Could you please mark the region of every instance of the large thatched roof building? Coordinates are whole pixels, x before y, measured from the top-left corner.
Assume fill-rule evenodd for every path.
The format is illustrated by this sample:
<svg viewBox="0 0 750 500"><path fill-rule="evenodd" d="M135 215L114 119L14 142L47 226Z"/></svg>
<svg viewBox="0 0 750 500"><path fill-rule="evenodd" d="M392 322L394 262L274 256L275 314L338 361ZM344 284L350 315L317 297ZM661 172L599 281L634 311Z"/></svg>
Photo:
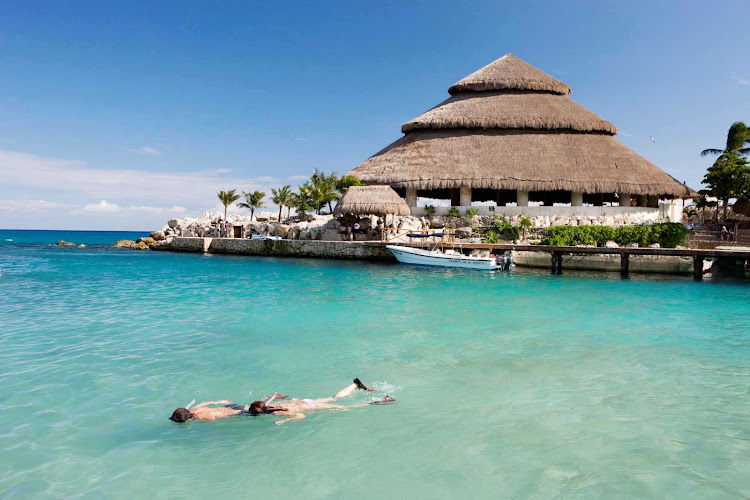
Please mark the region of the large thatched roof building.
<svg viewBox="0 0 750 500"><path fill-rule="evenodd" d="M453 206L468 206L473 201L495 201L498 206L516 202L518 206L527 206L529 201L539 201L545 204L568 203L574 206L610 204L656 206L659 197L668 198L690 195L690 190L658 167L625 146L614 137L618 131L614 125L581 106L568 97L570 87L519 59L508 54L449 87L450 98L402 126L403 137L368 159L349 173L369 184L389 184L405 197L409 206L416 206L417 197L450 199Z"/></svg>

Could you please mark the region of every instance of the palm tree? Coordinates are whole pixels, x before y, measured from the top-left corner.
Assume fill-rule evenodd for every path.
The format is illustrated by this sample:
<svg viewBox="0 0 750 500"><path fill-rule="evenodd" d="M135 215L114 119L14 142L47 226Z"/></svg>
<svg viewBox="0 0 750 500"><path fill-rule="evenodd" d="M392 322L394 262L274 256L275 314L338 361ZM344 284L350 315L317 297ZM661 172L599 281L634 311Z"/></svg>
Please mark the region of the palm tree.
<svg viewBox="0 0 750 500"><path fill-rule="evenodd" d="M285 185L277 190L277 189L272 188L272 192L273 196L271 199L272 202L278 204L279 208L278 221L281 222L282 209L284 205L285 206L289 207L293 199L293 193L289 185ZM288 213L289 216L289 210Z"/></svg>
<svg viewBox="0 0 750 500"><path fill-rule="evenodd" d="M750 153L750 148L742 148L746 144L750 144L750 129L742 122L735 122L730 127L728 132L725 150L712 148L705 149L701 152L701 156L714 155L722 155L732 153L743 155Z"/></svg>
<svg viewBox="0 0 750 500"><path fill-rule="evenodd" d="M328 176L320 170L316 169L308 182L316 211L320 215L320 210L323 205L328 204L329 211L333 211L331 203L340 197L341 193L336 190L339 182L337 175L333 173Z"/></svg>
<svg viewBox="0 0 750 500"><path fill-rule="evenodd" d="M360 180L356 177L351 175L345 175L338 179L336 187L337 191L343 195L349 187L354 186L361 186L362 184Z"/></svg>
<svg viewBox="0 0 750 500"><path fill-rule="evenodd" d="M257 191L251 192L243 192L245 202L238 203L238 207L248 209L251 211L251 221L254 216L254 210L257 208L262 208L266 206L262 203L266 193L255 190Z"/></svg>
<svg viewBox="0 0 750 500"><path fill-rule="evenodd" d="M230 191L218 191L217 195L219 199L224 206L225 211L225 215L224 220L227 221L227 210L228 206L238 200L241 197L235 193L234 189Z"/></svg>

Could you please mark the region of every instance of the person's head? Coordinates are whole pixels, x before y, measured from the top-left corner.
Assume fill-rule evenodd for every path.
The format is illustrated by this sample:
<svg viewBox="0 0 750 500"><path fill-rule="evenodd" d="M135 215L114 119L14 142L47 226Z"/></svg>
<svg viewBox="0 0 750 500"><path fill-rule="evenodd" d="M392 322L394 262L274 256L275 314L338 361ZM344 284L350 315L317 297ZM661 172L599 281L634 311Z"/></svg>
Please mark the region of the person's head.
<svg viewBox="0 0 750 500"><path fill-rule="evenodd" d="M268 409L266 405L263 401L258 400L250 404L248 412L252 415L258 415L267 413Z"/></svg>
<svg viewBox="0 0 750 500"><path fill-rule="evenodd" d="M181 423L190 420L193 416L190 411L185 408L179 408L174 411L172 415L169 419L175 422Z"/></svg>

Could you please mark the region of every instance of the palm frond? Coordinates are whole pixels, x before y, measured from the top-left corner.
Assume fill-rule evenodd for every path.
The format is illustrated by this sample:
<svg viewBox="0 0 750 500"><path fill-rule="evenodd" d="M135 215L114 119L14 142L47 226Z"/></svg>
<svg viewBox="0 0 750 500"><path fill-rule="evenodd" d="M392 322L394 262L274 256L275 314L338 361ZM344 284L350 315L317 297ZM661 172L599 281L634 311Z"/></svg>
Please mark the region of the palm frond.
<svg viewBox="0 0 750 500"><path fill-rule="evenodd" d="M725 152L724 151L724 150L712 148L708 148L710 149L704 149L701 153L701 157L704 157L710 154L711 155L719 155Z"/></svg>

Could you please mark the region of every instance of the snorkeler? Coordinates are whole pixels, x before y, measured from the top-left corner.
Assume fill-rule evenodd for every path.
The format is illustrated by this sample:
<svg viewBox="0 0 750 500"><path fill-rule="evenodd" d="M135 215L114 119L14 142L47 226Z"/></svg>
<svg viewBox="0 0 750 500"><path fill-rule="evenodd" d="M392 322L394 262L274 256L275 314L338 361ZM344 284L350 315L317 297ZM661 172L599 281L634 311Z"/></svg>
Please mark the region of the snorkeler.
<svg viewBox="0 0 750 500"><path fill-rule="evenodd" d="M230 400L211 401L201 402L190 409L195 400L185 407L176 409L169 419L179 423L194 419L209 421L236 415L249 411L251 405L242 405L232 404ZM264 404L269 403L276 399L285 399L289 397L275 392L272 396L263 398ZM222 405L221 407L213 407L211 406Z"/></svg>
<svg viewBox="0 0 750 500"><path fill-rule="evenodd" d="M358 389L375 392L355 377L352 383L338 392L333 397L316 399L293 399L285 403L284 407L269 404L277 399L285 399L289 397L275 392L272 397L267 397L244 406L233 404L228 400L202 402L190 409L195 400L185 407L174 411L170 419L179 423L194 419L209 421L245 413L255 416L263 414L278 414L288 417L274 423L278 425L291 420L305 419L305 412L326 409L345 409L373 404L393 403L395 399L389 396L364 404L346 406L331 404L332 402L349 395ZM223 405L220 407L212 407L210 406Z"/></svg>
<svg viewBox="0 0 750 500"><path fill-rule="evenodd" d="M332 402L349 395L353 392L358 389L374 392L374 389L369 388L356 377L351 384L337 392L333 397L314 399L293 399L285 402L283 407L275 406L271 407L262 401L256 401L250 404L248 412L253 416L270 413L287 417L274 423L280 425L291 420L298 420L306 418L305 412L324 410L346 410L371 404L382 404L395 402L395 399L387 395L383 398L362 404L352 405L342 405L332 404Z"/></svg>

